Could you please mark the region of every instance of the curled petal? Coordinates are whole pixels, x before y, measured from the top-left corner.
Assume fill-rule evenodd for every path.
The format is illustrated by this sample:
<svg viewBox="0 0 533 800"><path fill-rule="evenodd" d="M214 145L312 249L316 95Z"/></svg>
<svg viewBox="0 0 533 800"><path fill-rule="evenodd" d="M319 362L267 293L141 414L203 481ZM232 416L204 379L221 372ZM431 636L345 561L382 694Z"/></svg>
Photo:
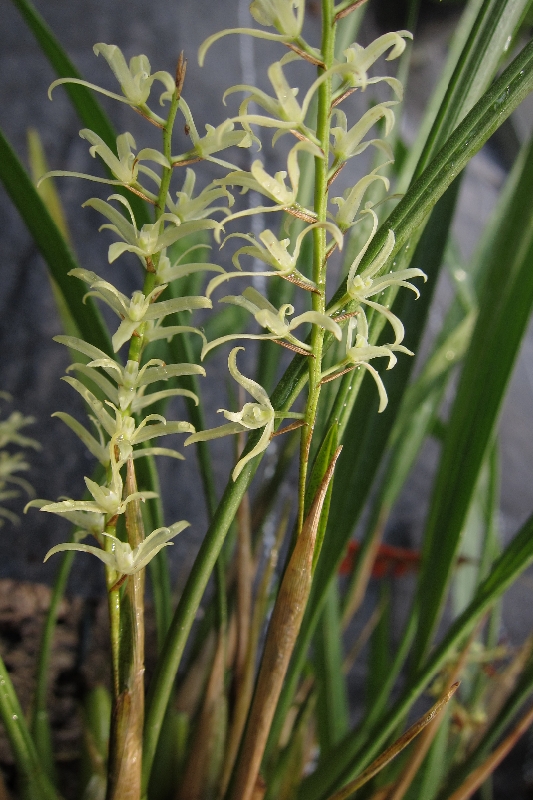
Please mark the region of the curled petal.
<svg viewBox="0 0 533 800"><path fill-rule="evenodd" d="M235 347L230 353L228 360L228 366L231 376L260 404L272 408L269 397L264 388L254 381L246 377L239 372L236 363L236 353L245 348L240 347Z"/></svg>
<svg viewBox="0 0 533 800"><path fill-rule="evenodd" d="M297 326L306 322L322 327L332 333L339 342L342 338L342 331L339 325L327 315L312 311L308 311L294 318L288 326L291 330Z"/></svg>
<svg viewBox="0 0 533 800"><path fill-rule="evenodd" d="M213 429L202 431L198 431L184 441L184 447L199 441L205 441L239 433L247 429L242 424L231 422L233 423L224 424Z"/></svg>
<svg viewBox="0 0 533 800"><path fill-rule="evenodd" d="M44 559L44 563L53 555L59 552L72 551L86 552L94 555L111 568L115 568L115 557L114 553L109 553L101 548L85 544L69 542L61 544L55 546L48 551Z"/></svg>
<svg viewBox="0 0 533 800"><path fill-rule="evenodd" d="M240 459L234 469L232 475L234 481L237 479L245 465L252 459L265 450L270 442L274 428L274 419L266 424L264 429L258 442L252 450Z"/></svg>
<svg viewBox="0 0 533 800"><path fill-rule="evenodd" d="M388 309L381 305L367 299L361 300L361 301L386 317L394 330L395 338L394 344L396 345L400 344L403 340L405 333L404 327L400 319Z"/></svg>
<svg viewBox="0 0 533 800"><path fill-rule="evenodd" d="M233 28L220 31L207 38L200 47L198 53L198 59L200 66L203 66L207 51L214 42L227 35L232 34L243 34L258 38L264 39L272 41L285 42L290 41L290 37L288 36L261 31L254 28Z"/></svg>
<svg viewBox="0 0 533 800"><path fill-rule="evenodd" d="M381 378L379 374L375 368L371 365L366 362L361 362L360 365L369 371L374 379L378 390L380 401L378 413L382 413L386 408L388 403L388 399L385 387Z"/></svg>

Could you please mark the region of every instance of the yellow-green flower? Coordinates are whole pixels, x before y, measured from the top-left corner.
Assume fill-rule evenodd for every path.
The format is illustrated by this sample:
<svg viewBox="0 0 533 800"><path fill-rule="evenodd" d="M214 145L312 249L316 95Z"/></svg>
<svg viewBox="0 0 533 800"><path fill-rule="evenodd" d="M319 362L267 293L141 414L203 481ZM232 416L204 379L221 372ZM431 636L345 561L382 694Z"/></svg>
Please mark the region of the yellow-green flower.
<svg viewBox="0 0 533 800"><path fill-rule="evenodd" d="M247 431L263 428L263 432L258 442L251 451L239 460L232 473L233 480L236 480L246 463L262 452L267 448L274 430L275 420L284 418L303 419L303 414L291 412L276 412L273 407L266 391L257 383L241 374L236 366L236 353L245 348L237 347L230 352L228 360L228 367L231 375L254 399L256 403L246 403L240 412L231 412L220 408L217 413L221 413L231 422L210 430L196 432L185 440L184 446L200 441L205 441Z"/></svg>
<svg viewBox="0 0 533 800"><path fill-rule="evenodd" d="M373 229L367 241L351 265L347 278L347 295L330 310L330 314L342 307L348 299L370 307L387 318L395 333L394 345L398 345L404 339L404 327L400 319L383 305L369 299L370 297L378 295L390 286L400 286L411 289L418 297L419 293L417 288L408 281L415 277L422 277L424 281L428 278L420 268L410 268L381 275L379 274L393 251L395 244L394 232L389 230L385 243L370 265L361 273L357 274L359 266L376 232L378 225L378 217L372 209L365 209L366 213L371 214L373 219ZM364 309L359 314L364 317Z"/></svg>
<svg viewBox="0 0 533 800"><path fill-rule="evenodd" d="M207 38L200 47L198 57L200 65L202 65L207 51L215 41L229 34L245 34L253 37L286 43L296 41L307 50L313 52L300 37L305 13L305 0L253 0L250 6L250 13L259 24L268 27L275 27L279 33L272 33L253 28L235 28L223 30Z"/></svg>
<svg viewBox="0 0 533 800"><path fill-rule="evenodd" d="M378 412L383 412L387 406L388 400L384 384L378 372L368 361L378 357L385 357L389 359L387 370L391 369L397 361L393 351L401 352L410 355L414 354L405 347L397 344L381 346L376 346L368 344L368 330L366 318L363 313L358 319L352 317L348 323L345 358L339 363L324 371L321 376L322 382L332 380L350 370L361 366L371 373L378 389L380 401ZM356 326L361 332L356 334L355 343L352 339Z"/></svg>
<svg viewBox="0 0 533 800"><path fill-rule="evenodd" d="M98 198L92 198L84 203L83 207L90 206L107 218L110 222L103 225L100 229L109 229L118 235L124 241L111 244L108 253L109 263L113 263L117 258L125 252L135 253L141 260L145 264L147 258L151 257L182 238L192 233L217 227L217 222L205 219L192 221L181 224L175 215L164 213L156 223L146 223L138 230L133 212L128 201L120 195L111 195L108 200L115 199L127 208L131 221L129 223L118 210L108 203ZM172 225L162 228L164 221L170 221Z"/></svg>
<svg viewBox="0 0 533 800"><path fill-rule="evenodd" d="M219 345L238 338L257 339L283 340L296 349L310 353L312 347L292 336L292 331L301 324L308 323L317 325L329 331L340 341L342 337L341 328L327 315L309 310L289 321L285 317L294 315L294 307L290 304L285 304L278 310L262 295L255 288L249 287L240 296L228 296L220 299L219 302L228 303L242 307L251 313L259 324L271 332L267 334L234 334L221 337L206 344L202 350L202 360L210 350Z"/></svg>
<svg viewBox="0 0 533 800"><path fill-rule="evenodd" d="M296 283L302 288L312 291L316 289L316 284L301 273L296 267L303 239L305 235L315 228L324 228L331 234L340 250L343 245L343 237L339 227L329 222L323 223L314 223L305 227L297 236L292 255L288 249L291 239L278 240L270 229L266 229L259 234L260 244L253 235L237 233L228 235L223 243L232 238L241 238L251 243L240 248L233 254L232 261L239 271L218 276L210 281L206 290L206 296L210 297L214 290L225 281L235 277L250 276L278 276ZM272 270L247 272L242 271L240 260L241 255L247 255L264 262L273 268Z"/></svg>
<svg viewBox="0 0 533 800"><path fill-rule="evenodd" d="M72 270L69 274L79 278L90 285L91 291L87 294L96 296L110 307L122 320L111 340L115 353L129 340L138 327L147 321L160 320L172 313L212 307L212 303L208 298L201 296L191 296L172 299L155 303L154 301L166 287L165 285L157 287L146 296L140 291L135 291L130 299L118 290L110 283L101 279L98 275L88 270L79 268Z"/></svg>
<svg viewBox="0 0 533 800"><path fill-rule="evenodd" d="M154 531L140 544L133 549L129 544L112 535L102 531L101 535L112 540L114 546L111 552L98 547L73 542L60 544L50 549L46 555L44 561L48 560L53 554L66 551L74 551L87 552L97 557L109 567L121 575L133 575L145 567L162 548L173 544L170 540L179 534L182 530L191 524L185 521L180 521L168 527L163 527ZM49 510L45 508L41 510Z"/></svg>
<svg viewBox="0 0 533 800"><path fill-rule="evenodd" d="M56 86L63 84L79 84L119 101L141 110L148 116L159 124L165 123L162 119L149 110L146 104L150 94L153 82L158 81L163 84L165 90L160 97L160 104L171 98L175 90L175 82L172 76L167 72L161 71L151 74L151 67L148 58L144 55L135 56L131 59L128 65L120 49L116 46L103 43L96 43L93 48L96 55L102 54L108 63L120 85L123 95L116 94L84 80L73 78L62 78L53 82L49 89L49 97Z"/></svg>
<svg viewBox="0 0 533 800"><path fill-rule="evenodd" d="M112 474L111 480L108 486L101 486L87 477L84 478L87 488L93 499L78 501L69 499L43 506L41 511L59 514L82 511L105 515L110 518L124 513L128 504L135 499L145 500L157 497L157 493L150 491L138 491L123 498L123 483L120 473L121 462L116 461L114 451L114 442L109 445Z"/></svg>
<svg viewBox="0 0 533 800"><path fill-rule="evenodd" d="M135 155L136 144L132 135L127 132L117 137L117 156L98 135L89 129L81 129L80 136L91 143L89 152L93 158L98 154L110 170L116 179L102 178L76 172L57 170L49 172L41 178L40 182L52 177L77 177L104 184L123 186L133 189L153 202L157 199L156 195L145 188L138 181L139 172L149 176L159 189L160 177L154 171L140 162L149 160L159 164L164 167L170 168L170 164L163 154L153 148L144 148Z"/></svg>

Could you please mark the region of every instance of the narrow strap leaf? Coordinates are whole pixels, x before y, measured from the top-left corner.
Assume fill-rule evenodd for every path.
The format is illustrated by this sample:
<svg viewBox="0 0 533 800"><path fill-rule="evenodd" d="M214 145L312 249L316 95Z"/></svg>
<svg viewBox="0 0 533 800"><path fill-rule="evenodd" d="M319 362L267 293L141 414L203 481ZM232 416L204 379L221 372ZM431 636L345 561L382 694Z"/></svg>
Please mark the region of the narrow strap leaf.
<svg viewBox="0 0 533 800"><path fill-rule="evenodd" d="M108 354L112 354L111 342L105 325L93 302L89 299L84 303L84 288L80 281L71 279L67 274L73 269L79 268L75 258L54 222L26 172L0 129L0 179L34 239L37 246L58 286L81 333L88 342Z"/></svg>

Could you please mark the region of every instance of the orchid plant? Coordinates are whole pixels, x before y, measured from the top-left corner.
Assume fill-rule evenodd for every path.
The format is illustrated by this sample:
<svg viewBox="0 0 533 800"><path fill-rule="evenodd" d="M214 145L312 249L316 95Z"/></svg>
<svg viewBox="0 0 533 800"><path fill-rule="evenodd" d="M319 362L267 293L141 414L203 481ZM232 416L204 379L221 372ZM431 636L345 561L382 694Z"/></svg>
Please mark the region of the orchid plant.
<svg viewBox="0 0 533 800"><path fill-rule="evenodd" d="M246 36L268 41L274 59L267 70L270 92L242 82L225 89L228 117L219 125L197 124L187 100L186 59L181 54L175 73L153 71L146 54L127 60L116 44L96 43L94 53L106 60L118 84L114 92L64 73L49 88L74 84L85 100L99 93L128 106L162 134L161 150L139 146L129 131L112 137L97 124L79 131L106 176L42 169L35 196L56 247L50 265L69 313L65 333L54 338L72 357L64 380L85 403L87 425L63 409L55 413L96 461L82 498L34 499L26 506L73 524L71 538L50 548L44 559L64 555L43 642L34 712L28 727L12 690L0 692L0 710L25 781L25 797L58 800L46 710L46 673L56 612L74 553L94 555L105 571L110 633L112 715L102 747L94 730L87 733L90 776L81 789L82 800L346 800L367 783L373 800L463 800L490 774L491 727L505 729L507 702L517 708L533 688L530 647L513 660L508 670L523 676L490 709L488 678L478 673L454 699L460 673L469 676L476 646L484 656L493 652L499 616L491 608L533 557L531 519L500 557L496 540L497 451L493 427L533 299L529 262L533 147L522 153L476 269L451 271L458 292L427 362L409 379L450 228L459 171L533 86L533 44L523 50L489 88L528 3L490 4L471 0L452 65L441 87L441 110L400 165L394 162L402 143L396 117L401 112L413 34L407 29L386 33L365 46L355 41L366 0L322 0L321 41L307 42L306 0L252 0L249 9L255 25L214 32L199 48L200 65L221 56L225 37ZM368 706L358 727L350 729L345 674L369 637L383 656L391 600L384 595L351 652L343 658L342 639L376 570L386 521L423 443L430 434L445 441L422 554L412 558L420 569L417 594L395 658L369 664ZM165 523L155 465L161 457L191 464L195 447L210 524L176 608L170 588L167 549L190 522ZM109 196L88 198L84 204L106 219L101 227L112 234L107 267L83 268L65 247L50 197L52 179L74 177L113 187ZM473 561L459 552L475 506L485 523L485 548L467 601L441 642L431 647L449 586L456 587L455 566ZM215 350L227 363L231 386L223 425L206 422L201 399ZM158 661L145 696L144 659L145 569L150 577L156 618ZM22 456L0 453L0 501L14 496L8 482L30 491L29 485L13 473L29 468ZM228 437L227 487L217 505L209 442ZM37 446L18 431L31 420L15 413L0 425L0 445ZM465 360L463 374L449 422L438 419L453 367ZM436 703L415 725L396 738L413 704L429 686ZM268 137L275 149L281 137L293 137L279 172L272 171L261 151ZM130 295L118 288L116 274L130 258L140 266L140 279ZM279 493L298 453L291 502L283 511ZM512 233L517 255L504 276L500 267ZM300 94L292 73L295 64L308 69L308 83ZM172 419L167 405L181 397L188 419ZM449 704L467 721L458 733L444 710ZM267 464L255 496L249 486L264 456ZM188 144L178 153L174 131L183 124ZM365 506L362 540L348 542ZM117 318L110 329L97 307L106 306ZM342 193L336 189L340 174L356 176ZM258 347L261 358L253 379L249 355ZM275 566L285 538L286 561L278 577ZM170 434L184 445L160 446L159 439ZM491 353L498 350L506 366L496 370ZM0 658L0 684L12 686ZM413 748L387 766L424 729ZM275 387L284 359L292 359ZM446 760L448 776L436 767Z"/></svg>

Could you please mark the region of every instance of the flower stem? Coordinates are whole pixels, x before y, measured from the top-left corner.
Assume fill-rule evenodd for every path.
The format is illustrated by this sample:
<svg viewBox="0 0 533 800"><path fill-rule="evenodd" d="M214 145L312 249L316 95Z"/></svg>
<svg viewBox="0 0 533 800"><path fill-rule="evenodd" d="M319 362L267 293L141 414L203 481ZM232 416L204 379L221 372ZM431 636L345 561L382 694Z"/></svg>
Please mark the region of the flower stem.
<svg viewBox="0 0 533 800"><path fill-rule="evenodd" d="M310 451L320 393L320 380L324 331L319 325L313 325L311 336L312 357L308 359L309 365L309 389L305 413L305 425L302 430L300 457L298 533L302 529L304 518L305 489ZM323 158L315 157L315 179L314 208L319 222L325 222L328 204L328 184L330 123L330 112L332 96L332 83L330 78L322 83L318 90L317 127L316 134L324 154ZM315 228L313 232L313 279L319 291L312 294L312 309L319 313L325 313L327 253L325 228ZM322 33L321 54L326 70L332 66L334 58L335 30L333 0L322 0ZM317 67L319 77L325 70L321 67Z"/></svg>
<svg viewBox="0 0 533 800"><path fill-rule="evenodd" d="M106 570L106 581L108 592L108 603L110 627L110 633L112 664L112 674L114 695L115 699L119 696L119 650L120 628L120 594L118 590L111 591L111 589L117 581L118 576L115 570L108 568ZM115 546L113 539L105 536L105 547L107 551L112 551ZM106 533L116 537L116 524L106 526Z"/></svg>
<svg viewBox="0 0 533 800"><path fill-rule="evenodd" d="M144 569L128 577L120 610L120 649L118 694L115 700L110 741L109 776L107 794L107 800L139 800L141 793L142 741L144 719ZM126 525L129 543L133 550L144 540L144 529L139 499L129 502L126 511ZM127 464L126 495L134 494L137 490L133 459L129 459Z"/></svg>
<svg viewBox="0 0 533 800"><path fill-rule="evenodd" d="M171 152L172 134L186 71L186 64L182 51L179 58L176 73L176 87L172 98L168 116L163 129L163 153L170 163L171 159ZM173 171L172 167L164 167L162 173L160 187L155 208L155 216L156 222L160 219L165 210L167 196ZM145 324L142 324L137 331L137 335L131 338L128 359L139 362L142 354ZM155 287L156 270L161 253L155 253L152 258L152 269L146 271L143 289L143 293L146 297Z"/></svg>

